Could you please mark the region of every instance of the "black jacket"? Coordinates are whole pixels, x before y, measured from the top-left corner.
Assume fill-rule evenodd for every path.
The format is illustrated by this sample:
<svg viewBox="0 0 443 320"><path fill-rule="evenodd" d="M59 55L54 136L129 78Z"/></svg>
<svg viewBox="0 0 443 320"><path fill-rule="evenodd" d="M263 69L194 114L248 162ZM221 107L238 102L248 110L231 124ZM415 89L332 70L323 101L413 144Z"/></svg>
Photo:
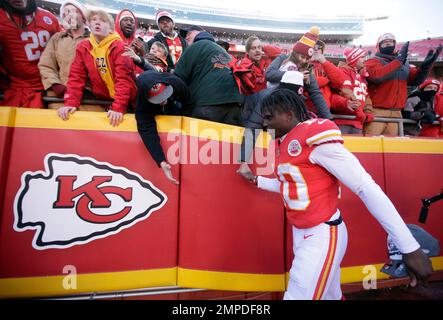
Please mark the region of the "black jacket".
<svg viewBox="0 0 443 320"><path fill-rule="evenodd" d="M166 48L168 53L167 57L168 67L168 71L172 70L175 67L170 54L168 45L166 39L162 34L163 33L159 32L147 43L146 50L146 52L149 52L153 43L157 41L158 41L164 44ZM182 45L183 51L183 53L187 46L187 42L186 41L183 37L178 34L177 36L178 36L180 40Z"/></svg>
<svg viewBox="0 0 443 320"><path fill-rule="evenodd" d="M137 95L135 115L138 131L146 147L157 164L160 168L160 163L166 160L165 155L161 146L156 124L155 116L163 114L170 115L180 115L184 112L179 107L177 102L182 102L185 104L189 97L189 91L187 86L181 79L174 75L169 73L160 73L156 71L146 71L139 76L136 81L137 87ZM147 99L147 93L156 83L162 83L172 86L174 91L166 106L162 108L160 105L151 104Z"/></svg>

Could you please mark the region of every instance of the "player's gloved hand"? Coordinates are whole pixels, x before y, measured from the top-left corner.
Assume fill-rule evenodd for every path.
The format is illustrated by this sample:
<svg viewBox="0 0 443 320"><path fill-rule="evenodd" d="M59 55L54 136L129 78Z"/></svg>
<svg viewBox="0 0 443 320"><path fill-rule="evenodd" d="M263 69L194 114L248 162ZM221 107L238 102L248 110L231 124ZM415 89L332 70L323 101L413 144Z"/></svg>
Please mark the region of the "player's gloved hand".
<svg viewBox="0 0 443 320"><path fill-rule="evenodd" d="M412 288L420 284L427 285L427 282L433 270L432 268L432 264L428 256L423 252L421 248L420 248L415 251L411 253L407 254L403 254L403 262L405 263L408 274L411 280L410 284Z"/></svg>
<svg viewBox="0 0 443 320"><path fill-rule="evenodd" d="M399 61L404 65L406 63L408 56L409 45L409 41L405 43L400 50L396 58L395 59Z"/></svg>

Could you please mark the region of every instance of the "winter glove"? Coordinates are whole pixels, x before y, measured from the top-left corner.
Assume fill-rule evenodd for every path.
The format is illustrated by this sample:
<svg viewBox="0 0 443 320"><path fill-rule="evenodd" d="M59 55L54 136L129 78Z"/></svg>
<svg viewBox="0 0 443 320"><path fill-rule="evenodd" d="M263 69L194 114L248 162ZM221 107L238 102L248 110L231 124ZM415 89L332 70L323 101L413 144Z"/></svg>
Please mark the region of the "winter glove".
<svg viewBox="0 0 443 320"><path fill-rule="evenodd" d="M400 50L396 58L395 59L399 61L404 65L406 63L408 56L409 45L409 41L405 43Z"/></svg>
<svg viewBox="0 0 443 320"><path fill-rule="evenodd" d="M421 120L422 123L425 124L432 124L436 119L436 114L433 112L431 111L427 111L423 114L423 118Z"/></svg>
<svg viewBox="0 0 443 320"><path fill-rule="evenodd" d="M374 115L369 113L365 113L366 117L365 121L363 122L365 123L369 123L373 121L375 117Z"/></svg>
<svg viewBox="0 0 443 320"><path fill-rule="evenodd" d="M63 98L65 92L67 88L64 85L60 84L53 84L51 87L51 88L54 92L58 98Z"/></svg>
<svg viewBox="0 0 443 320"><path fill-rule="evenodd" d="M440 45L435 51L435 53L431 48L428 53L425 59L421 65L420 67L423 69L426 68L430 67L438 58L441 52L443 47Z"/></svg>

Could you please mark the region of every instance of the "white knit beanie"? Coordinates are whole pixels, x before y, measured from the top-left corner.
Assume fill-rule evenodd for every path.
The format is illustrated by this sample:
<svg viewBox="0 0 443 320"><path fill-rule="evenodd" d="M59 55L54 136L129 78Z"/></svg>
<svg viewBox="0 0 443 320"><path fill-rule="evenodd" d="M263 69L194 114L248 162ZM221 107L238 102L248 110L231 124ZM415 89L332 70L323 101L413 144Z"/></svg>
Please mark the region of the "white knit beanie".
<svg viewBox="0 0 443 320"><path fill-rule="evenodd" d="M65 6L69 4L75 6L81 13L85 22L86 22L87 18L87 10L86 8L83 4L76 0L68 0L64 2L63 3L60 8L60 17L62 17L63 11Z"/></svg>

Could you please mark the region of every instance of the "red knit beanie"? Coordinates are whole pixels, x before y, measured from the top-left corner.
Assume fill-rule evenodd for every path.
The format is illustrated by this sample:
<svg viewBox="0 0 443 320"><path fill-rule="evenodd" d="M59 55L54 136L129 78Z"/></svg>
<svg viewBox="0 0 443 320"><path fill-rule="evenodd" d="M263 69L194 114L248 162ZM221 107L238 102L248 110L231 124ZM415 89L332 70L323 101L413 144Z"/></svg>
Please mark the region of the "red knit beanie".
<svg viewBox="0 0 443 320"><path fill-rule="evenodd" d="M359 59L364 57L368 54L367 53L365 50L358 48L345 48L344 52L343 53L346 59L347 64L352 67L356 67L355 66Z"/></svg>
<svg viewBox="0 0 443 320"><path fill-rule="evenodd" d="M310 57L312 56L314 51L314 47L316 43L319 38L319 33L320 31L318 27L312 27L309 32L305 33L299 41L297 41L293 48L293 51L304 55Z"/></svg>

